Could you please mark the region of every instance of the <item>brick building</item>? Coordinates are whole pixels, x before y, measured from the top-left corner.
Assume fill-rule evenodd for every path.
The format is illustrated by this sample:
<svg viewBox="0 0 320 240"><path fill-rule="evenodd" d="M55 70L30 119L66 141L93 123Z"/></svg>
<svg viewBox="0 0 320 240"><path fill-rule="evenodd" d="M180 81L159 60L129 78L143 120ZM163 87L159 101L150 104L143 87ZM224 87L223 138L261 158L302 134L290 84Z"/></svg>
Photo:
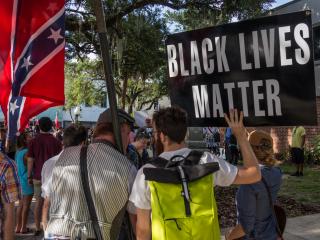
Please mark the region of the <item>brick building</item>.
<svg viewBox="0 0 320 240"><path fill-rule="evenodd" d="M312 148L312 143L315 137L320 134L320 70L320 0L293 0L293 1L275 8L270 11L270 14L274 15L287 13L305 10L311 10L312 16L313 33L314 51L315 76L317 101L317 112L318 126L304 126L306 130L306 148ZM284 152L288 150L288 146L291 142L292 127L270 127L268 128L262 128L270 133L273 138L275 142L275 152Z"/></svg>

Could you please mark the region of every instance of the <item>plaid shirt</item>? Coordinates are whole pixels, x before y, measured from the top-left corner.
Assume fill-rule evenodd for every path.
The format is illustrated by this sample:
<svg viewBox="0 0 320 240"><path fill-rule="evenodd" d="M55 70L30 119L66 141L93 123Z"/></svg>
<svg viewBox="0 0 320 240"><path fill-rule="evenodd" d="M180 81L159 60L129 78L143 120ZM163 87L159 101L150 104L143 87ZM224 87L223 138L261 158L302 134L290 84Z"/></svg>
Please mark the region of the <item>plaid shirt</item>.
<svg viewBox="0 0 320 240"><path fill-rule="evenodd" d="M13 160L6 156L1 153L0 154L0 192L1 196L0 201L0 240L2 237L2 232L3 210L3 203L13 203L18 200L21 199L21 194L20 185L18 177L16 165Z"/></svg>

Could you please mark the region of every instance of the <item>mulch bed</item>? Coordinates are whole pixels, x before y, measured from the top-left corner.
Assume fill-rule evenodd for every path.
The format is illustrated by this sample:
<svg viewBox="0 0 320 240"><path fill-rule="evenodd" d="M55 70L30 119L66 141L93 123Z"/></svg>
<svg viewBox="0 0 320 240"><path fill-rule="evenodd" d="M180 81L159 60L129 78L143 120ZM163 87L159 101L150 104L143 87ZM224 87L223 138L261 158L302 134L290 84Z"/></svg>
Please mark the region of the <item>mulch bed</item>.
<svg viewBox="0 0 320 240"><path fill-rule="evenodd" d="M235 196L237 189L236 187L228 187L224 188L220 187L215 187L215 195L218 207L219 220L221 228L226 228L231 227L236 225L236 217ZM285 196L278 196L277 202L280 206L284 208L287 214L287 217L294 217L313 214L320 213L320 204L311 205L309 204L305 204L295 201L293 198Z"/></svg>

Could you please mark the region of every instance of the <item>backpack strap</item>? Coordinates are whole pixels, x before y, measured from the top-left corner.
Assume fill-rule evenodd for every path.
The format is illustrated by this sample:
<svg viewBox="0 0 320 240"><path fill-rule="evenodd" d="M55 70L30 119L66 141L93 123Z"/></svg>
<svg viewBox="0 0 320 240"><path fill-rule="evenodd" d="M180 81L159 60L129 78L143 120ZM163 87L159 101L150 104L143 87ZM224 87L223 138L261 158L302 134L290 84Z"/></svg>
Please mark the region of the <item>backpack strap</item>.
<svg viewBox="0 0 320 240"><path fill-rule="evenodd" d="M168 162L169 161L164 158L160 157L155 157L150 161L148 163L156 167L160 167L164 168Z"/></svg>
<svg viewBox="0 0 320 240"><path fill-rule="evenodd" d="M261 179L267 191L269 200L269 204L272 211L273 218L275 219L276 223L276 229L277 233L281 240L283 240L283 238L279 225L276 214L274 208L274 204L273 204L271 192L269 187L266 181L262 175L262 179Z"/></svg>
<svg viewBox="0 0 320 240"><path fill-rule="evenodd" d="M169 161L163 158L159 157L154 158L150 163L157 168L144 168L143 171L145 175L145 179L149 181L154 181L164 183L173 183L177 184L181 183L181 179L180 174L177 168L180 165L182 165L182 168L185 173L185 177L189 182L197 180L203 177L213 173L219 170L219 164L216 162L212 162L203 164L199 164L201 158L204 152L194 150L189 153L187 157L175 155ZM179 157L184 159L181 161L172 161L173 159Z"/></svg>
<svg viewBox="0 0 320 240"><path fill-rule="evenodd" d="M87 146L82 146L80 154L80 167L81 179L85 196L86 201L92 223L93 229L97 240L103 240L102 234L99 226L97 214L95 208L90 189L88 176L87 161Z"/></svg>

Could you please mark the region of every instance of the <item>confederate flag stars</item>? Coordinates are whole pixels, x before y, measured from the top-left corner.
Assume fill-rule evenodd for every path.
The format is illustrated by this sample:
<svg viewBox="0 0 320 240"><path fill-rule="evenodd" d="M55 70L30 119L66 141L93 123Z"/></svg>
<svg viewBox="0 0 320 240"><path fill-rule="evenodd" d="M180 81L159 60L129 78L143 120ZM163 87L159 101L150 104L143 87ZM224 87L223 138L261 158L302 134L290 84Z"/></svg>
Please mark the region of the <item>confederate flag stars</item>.
<svg viewBox="0 0 320 240"><path fill-rule="evenodd" d="M23 59L23 65L22 63L21 68L26 67L27 72L29 67L29 66L34 65L30 60L31 56L32 55L28 56L28 57Z"/></svg>
<svg viewBox="0 0 320 240"><path fill-rule="evenodd" d="M64 39L64 37L60 34L61 30L61 28L60 28L56 30L55 30L52 28L50 28L51 34L48 38L49 39L53 39L56 45L58 43L59 39ZM25 67L27 71L29 70L29 66L35 65L31 62L31 56L30 54L27 58L23 58L23 65L22 63L21 68Z"/></svg>
<svg viewBox="0 0 320 240"><path fill-rule="evenodd" d="M19 109L20 106L17 105L17 100L16 100L12 103L11 101L10 104L10 111L12 115L14 115L16 110Z"/></svg>
<svg viewBox="0 0 320 240"><path fill-rule="evenodd" d="M59 28L59 29L55 31L54 29L50 28L51 34L48 38L49 39L53 39L56 45L59 39L63 39L64 37L60 34L61 30L61 28Z"/></svg>

